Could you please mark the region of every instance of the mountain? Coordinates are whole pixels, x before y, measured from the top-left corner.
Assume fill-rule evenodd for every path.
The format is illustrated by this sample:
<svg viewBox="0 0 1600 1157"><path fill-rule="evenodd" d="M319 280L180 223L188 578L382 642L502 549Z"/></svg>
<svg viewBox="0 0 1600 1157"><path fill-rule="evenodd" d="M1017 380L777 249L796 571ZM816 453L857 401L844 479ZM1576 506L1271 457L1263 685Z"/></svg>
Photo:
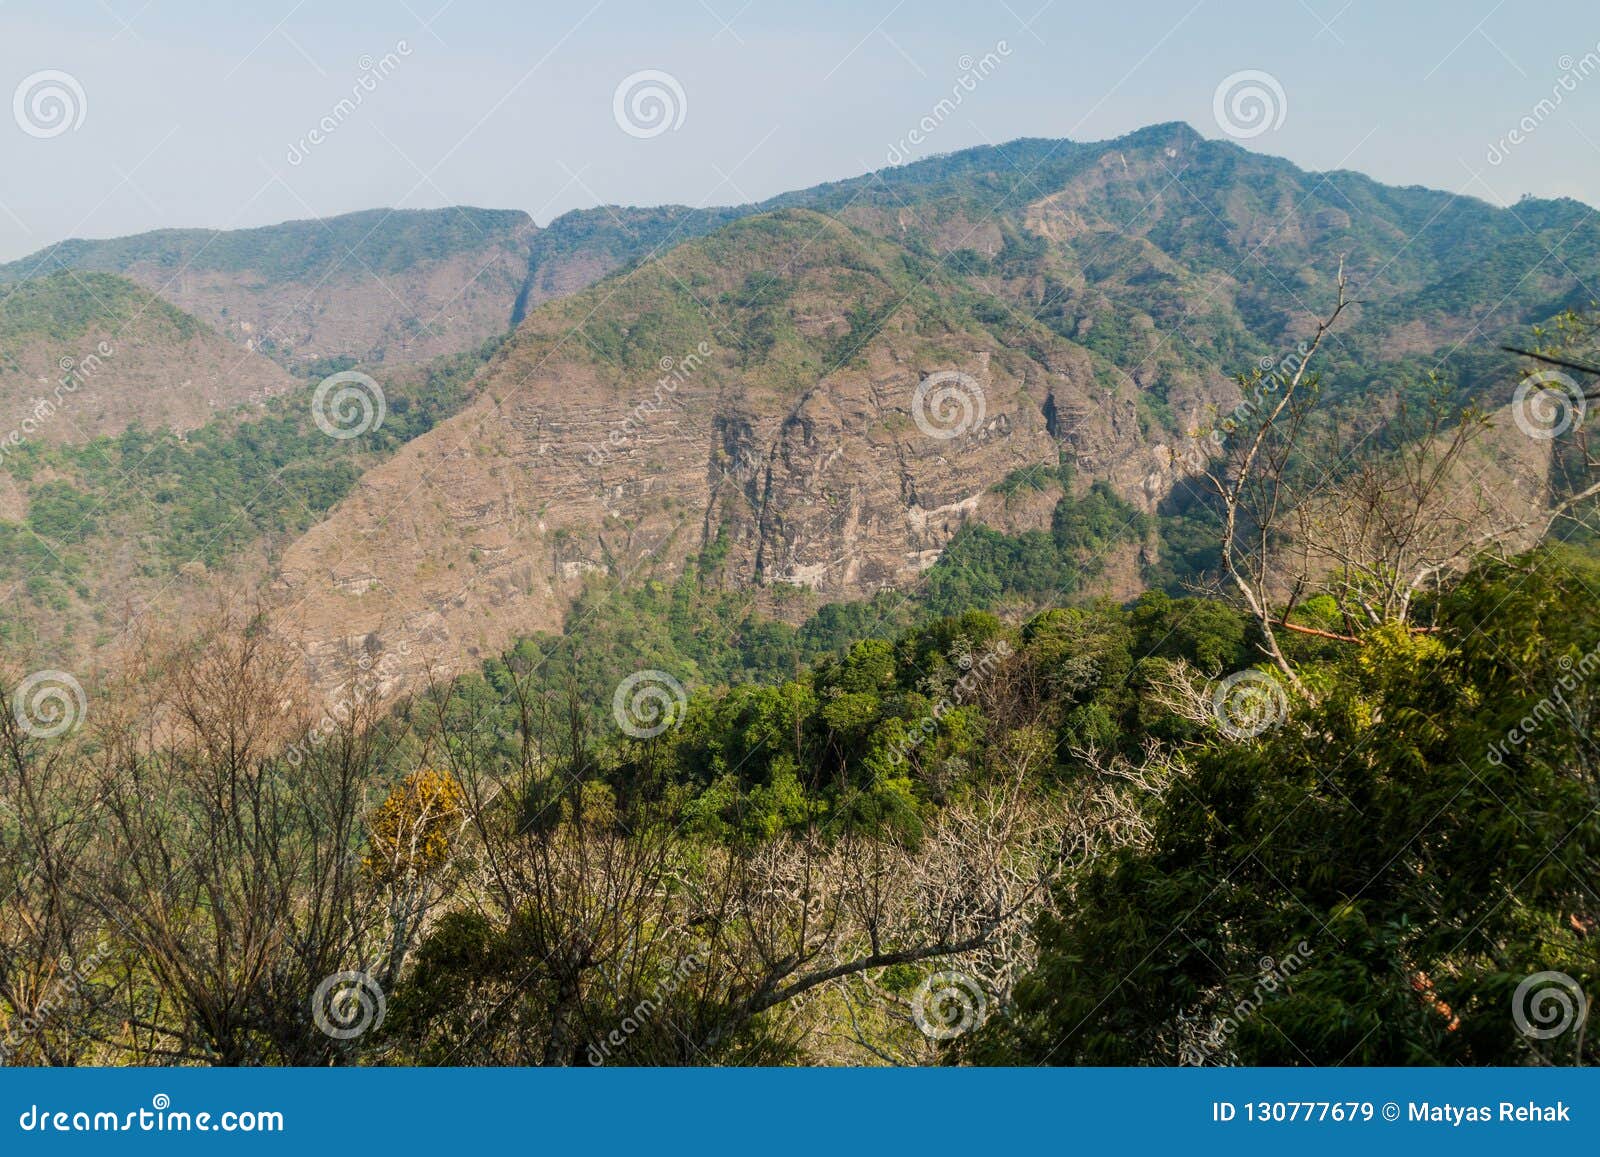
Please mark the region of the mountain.
<svg viewBox="0 0 1600 1157"><path fill-rule="evenodd" d="M431 646L483 653L534 629L556 629L587 576L672 575L712 541L725 544L729 571L747 583L804 586L839 597L911 582L969 516L1003 504L988 483L1057 455L1049 413L1080 416L1082 454L1131 482L1162 468L1159 448L1140 444L1130 396L1107 408L1089 356L1036 325L1025 340L1002 341L976 314L982 299L898 247L809 210L786 210L745 219L612 280L532 312L491 366L476 403L372 472L330 518L285 553L280 592L301 618L312 654L396 629L411 638L419 662ZM925 436L907 413L907 390L935 371L963 372L983 383L985 416L971 436L945 442Z"/></svg>
<svg viewBox="0 0 1600 1157"><path fill-rule="evenodd" d="M752 207L693 209L681 206L646 208L605 206L593 209L575 210L555 219L534 238L530 246L528 276L513 319L519 323L529 309L550 300L576 292L610 274L679 244L709 233L756 210Z"/></svg>
<svg viewBox="0 0 1600 1157"><path fill-rule="evenodd" d="M676 228L698 236L729 217L717 211L600 209L569 214L541 233L524 214L461 209L434 213L373 212L237 232L167 231L102 242L67 242L0 270L0 638L72 666L118 637L132 612L161 600L172 610L191 607L212 578L251 585L271 571L281 541L313 525L371 466L467 403L483 360L527 297L545 301L633 259L633 247L669 243ZM356 364L380 378L387 411L380 427L359 441L327 438L310 412L315 378ZM444 320L425 334L405 317L426 309Z"/></svg>
<svg viewBox="0 0 1600 1157"><path fill-rule="evenodd" d="M942 156L733 208L602 207L565 214L540 230L522 213L467 209L371 213L236 232L169 231L104 242L68 242L0 270L0 400L18 414L62 358L83 359L107 333L130 334L74 403L94 403L0 473L0 530L13 554L1 570L12 623L70 625L80 641L103 634L112 591L163 591L191 559L248 586L270 579L282 622L327 676L346 647L411 643L408 675L429 655L454 668L531 631L559 629L580 592L684 575L691 559L717 558L717 581L764 614L794 619L821 603L940 583L938 589L1131 594L1200 577L1209 535L1185 522L1197 508L1192 435L1241 402L1235 374L1288 362L1331 302L1341 261L1358 302L1320 356L1326 405L1369 432L1437 371L1460 398L1502 406L1518 372L1496 341L1585 301L1600 242L1594 209L1571 201L1524 201L1508 210L1433 189L1387 187L1354 172L1315 173L1165 124L1105 143L1029 140ZM391 407L383 429L332 444L308 420L310 379L358 363L379 377ZM1515 509L1537 507L1551 490L1549 445L1524 446L1504 417L1477 479ZM1110 545L1101 556L1035 550L1039 537ZM1019 583L997 571L1026 556L1031 577ZM1092 536L1071 525L1095 510Z"/></svg>
<svg viewBox="0 0 1600 1157"><path fill-rule="evenodd" d="M457 207L439 210L374 210L245 230L165 230L106 241L69 240L0 268L0 282L23 280L60 269L119 274L203 320L239 344L295 367L335 357L363 362L415 362L468 349L506 329L526 278L529 242L538 230L526 212Z"/></svg>
<svg viewBox="0 0 1600 1157"><path fill-rule="evenodd" d="M818 210L952 265L991 293L1148 380L1234 352L1232 342L1293 350L1303 319L1329 287L1341 253L1348 253L1353 280L1382 308L1361 336L1366 345L1398 338L1421 351L1441 348L1478 329L1516 324L1586 299L1573 267L1597 253L1592 209L1571 200L1526 200L1509 210L1438 190L1388 187L1354 172L1307 173L1282 160L1202 138L1186 125L1168 123L1105 142L1027 140L974 149L784 194L756 204L714 208L605 206L568 213L541 229L521 210L375 210L246 230L165 230L112 240L64 242L0 268L0 284L64 268L121 274L212 324L220 333L289 364L316 370L318 360L415 361L472 347L537 306L747 216L793 207ZM1182 321L1185 339L1174 348L1147 334ZM1199 359L1185 357L1188 339L1208 344Z"/></svg>
<svg viewBox="0 0 1600 1157"><path fill-rule="evenodd" d="M329 678L348 648L406 648L413 671L429 658L455 668L535 630L556 629L585 583L617 585L673 576L709 549L725 560L724 581L775 612L794 586L823 599L859 599L886 588L909 589L964 527L985 522L1012 533L1049 528L1064 484L1078 495L1099 480L1136 511L1169 516L1195 500L1182 463L1191 432L1240 403L1234 374L1291 358L1331 300L1342 260L1360 303L1330 344L1324 365L1329 403L1371 421L1438 369L1465 395L1505 402L1517 370L1492 341L1579 301L1600 242L1594 210L1571 201L1527 202L1507 210L1441 191L1389 188L1353 172L1315 174L1169 124L1098 144L1028 140L929 160L730 211L727 224L703 215L593 223L599 253L584 275L614 261L619 270L573 297L532 307L488 369L478 401L380 466L284 555L277 586L284 621ZM1536 506L1548 491L1549 458L1508 443L1502 499ZM1122 545L1102 589L1130 594L1163 563L1161 533ZM571 273L586 251L540 239ZM716 229L651 257L677 230ZM1016 487L1019 472L1045 481Z"/></svg>
<svg viewBox="0 0 1600 1157"><path fill-rule="evenodd" d="M462 352L504 332L534 306L579 290L622 267L756 211L754 207L695 209L679 206L648 208L606 206L568 212L542 230L522 211L454 207L438 210L376 210L241 230L163 230L108 240L68 240L0 267L0 288L68 270L113 274L127 278L159 298L206 321L230 340L314 377L331 364L416 362Z"/></svg>
<svg viewBox="0 0 1600 1157"><path fill-rule="evenodd" d="M0 288L0 448L14 430L26 441L83 442L97 436L116 434L135 421L153 429L187 430L202 426L220 411L287 392L293 382L282 368L256 353L234 347L203 322L151 294L123 277L101 273L61 271Z"/></svg>

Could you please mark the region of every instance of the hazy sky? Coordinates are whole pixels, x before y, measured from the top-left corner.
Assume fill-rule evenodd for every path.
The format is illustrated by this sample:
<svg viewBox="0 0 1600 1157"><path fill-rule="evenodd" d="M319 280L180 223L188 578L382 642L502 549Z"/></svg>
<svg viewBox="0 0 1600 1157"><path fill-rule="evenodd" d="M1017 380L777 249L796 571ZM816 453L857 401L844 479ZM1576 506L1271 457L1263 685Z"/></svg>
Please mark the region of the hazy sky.
<svg viewBox="0 0 1600 1157"><path fill-rule="evenodd" d="M0 116L0 260L16 257L68 236L106 237L168 226L238 227L380 206L430 207L456 203L526 209L539 220L596 203L736 203L884 166L894 146L914 157L1027 135L1101 140L1156 121L1186 120L1206 136L1223 136L1215 110L1219 83L1242 71L1269 74L1253 83L1272 108L1263 131L1242 142L1313 169L1354 168L1391 183L1432 185L1504 202L1526 193L1573 196L1600 205L1600 7L1586 2L1344 0L1067 2L866 0L801 2L576 0L561 4L428 0L0 0L0 96L12 96L10 116ZM650 94L616 105L623 79L648 70L667 76L635 80L671 105L665 125L650 121ZM933 127L917 145L907 135L923 121ZM1519 122L1531 127L1519 144L1506 139Z"/></svg>

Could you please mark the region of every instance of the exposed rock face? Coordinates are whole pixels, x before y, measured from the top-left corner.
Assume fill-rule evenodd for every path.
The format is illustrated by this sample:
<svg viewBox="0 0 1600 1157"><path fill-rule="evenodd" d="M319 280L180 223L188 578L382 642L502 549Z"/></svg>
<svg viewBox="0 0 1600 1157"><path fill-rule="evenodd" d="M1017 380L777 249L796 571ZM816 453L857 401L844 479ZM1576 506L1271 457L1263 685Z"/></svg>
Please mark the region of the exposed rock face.
<svg viewBox="0 0 1600 1157"><path fill-rule="evenodd" d="M559 628L571 598L587 582L618 584L673 574L709 543L725 544L727 581L742 585L799 584L835 600L911 585L965 523L982 519L1014 531L1050 525L1051 500L1003 500L994 488L1016 469L1070 462L1081 486L1100 479L1141 510L1154 511L1182 479L1186 433L1239 401L1231 373L1291 357L1327 298L1341 254L1364 292L1333 360L1351 390L1389 358L1448 350L1481 330L1486 315L1457 279L1490 283L1498 323L1520 324L1571 288L1550 279L1504 287L1482 253L1520 243L1527 222L1556 241L1589 244L1593 231L1569 204L1525 206L1517 223L1487 206L1417 190L1385 190L1350 174L1309 175L1170 125L1102 145L1025 141L787 195L761 208L584 211L537 231L524 214L469 210L368 214L229 234L179 233L61 246L45 257L61 266L120 269L212 320L242 345L293 363L332 354L396 361L460 349L526 315L472 405L369 473L356 492L282 557L279 619L326 673L346 647L408 650L396 687L431 659L456 669L532 630ZM1105 581L1122 596L1137 591L1143 559L1135 546L1109 562ZM282 388L241 374L225 384L237 394ZM162 383L143 381L140 404L161 412ZM1545 462L1504 493L1535 492ZM1443 215L1449 231L1417 228Z"/></svg>
<svg viewBox="0 0 1600 1157"><path fill-rule="evenodd" d="M709 245L685 247L620 284L612 282L530 317L475 405L367 475L357 493L288 552L281 573L282 620L327 674L347 648L368 637L411 642L408 675L430 662L453 669L533 631L560 629L568 602L590 575L614 584L677 573L688 557L722 536L728 545L728 574L746 584L793 583L840 600L906 585L933 562L959 528L997 504L990 488L1014 470L1074 457L1149 505L1145 482L1170 470L1170 456L1143 442L1129 407L1094 381L1088 356L1047 332L1031 331L1029 351L1009 347L905 278L879 244L826 217L796 211L733 226ZM605 359L572 328L605 301L620 351ZM917 398L920 382L947 383L951 396ZM1048 527L1050 506L1043 503L1023 523ZM875 322L854 330L845 315L851 309ZM764 304L762 278L782 287Z"/></svg>
<svg viewBox="0 0 1600 1157"><path fill-rule="evenodd" d="M277 281L210 270L171 278L162 269L139 263L127 275L209 322L237 344L297 362L348 355L366 363L419 361L468 349L506 330L524 276L526 256L524 238L514 233L403 271L375 275L353 260L338 267L325 279L321 270L302 280Z"/></svg>
<svg viewBox="0 0 1600 1157"><path fill-rule="evenodd" d="M604 206L595 209L575 210L553 220L530 241L526 281L513 319L519 322L533 307L580 291L623 266L659 255L676 246L700 237L755 211L755 206L693 209L681 206L640 207Z"/></svg>
<svg viewBox="0 0 1600 1157"><path fill-rule="evenodd" d="M0 267L0 283L23 281L65 269L116 274L207 322L223 337L291 366L326 358L351 358L370 364L421 361L470 349L498 335L542 303L580 291L619 268L705 234L752 211L754 207L699 209L669 206L656 208L607 207L569 212L541 231L525 212L458 207L426 211L382 209L242 230L166 230L107 240L71 240Z"/></svg>
<svg viewBox="0 0 1600 1157"><path fill-rule="evenodd" d="M832 601L910 586L968 521L991 521L1012 531L1048 527L1052 502L1010 504L994 488L1017 469L1071 463L1081 486L1100 479L1139 510L1154 512L1195 464L1184 436L1240 401L1215 350L1250 338L1235 308L1252 288L1228 274L1193 275L1153 244L1179 245L1196 226L1186 206L1155 199L1142 218L1130 204L1196 141L1180 135L1155 158L1151 146L1120 151L1113 165L1088 160L1058 194L1019 207L998 239L982 220L936 204L888 214L860 205L835 218L801 209L745 218L572 297L532 311L494 363L479 401L366 476L358 491L286 553L279 580L280 625L300 642L325 680L352 646L407 648L393 679L399 688L429 665L456 671L536 630L558 631L571 600L588 581L615 586L674 574L712 542L726 546L726 576L737 585L799 584ZM1524 519L1545 500L1549 458L1524 444L1498 447L1464 485L1489 486ZM1327 213L1286 224L1284 242L1300 261L1346 218ZM1107 562L1106 586L1123 597L1137 593L1146 556L1132 545ZM1287 354L1315 316L1294 302L1262 323ZM1394 325L1381 319L1340 339L1348 352L1376 346ZM1242 211L1238 237L1262 244L1273 235L1258 213ZM942 244L977 273L963 281L927 252ZM1031 267L1002 261L1006 244L1038 249ZM1138 229L1106 224L1117 213L1135 218Z"/></svg>
<svg viewBox="0 0 1600 1157"><path fill-rule="evenodd" d="M1354 173L1317 174L1166 124L1100 144L1028 140L941 157L730 209L602 208L568 214L541 231L520 211L373 212L236 232L166 231L106 242L68 242L0 270L7 284L65 267L74 281L115 273L143 316L53 437L114 433L134 419L184 430L222 409L293 388L281 365L319 377L325 356L389 362L385 383L428 378L436 367L393 364L463 350L517 322L469 407L370 472L342 505L282 555L264 536L214 577L253 585L274 557L280 621L331 680L348 648L379 655L383 689L400 689L431 660L456 670L528 631L557 628L584 583L616 585L676 573L693 553L715 544L730 586L804 585L829 600L912 586L964 524L977 520L1014 532L1049 527L1057 492L1010 484L1014 470L1070 464L1081 488L1098 479L1145 513L1178 500L1196 448L1191 436L1241 401L1233 374L1289 364L1330 303L1341 263L1361 298L1319 359L1325 396L1385 414L1392 391L1433 369L1492 407L1511 393L1516 367L1494 352L1489 326L1516 333L1580 299L1574 276L1600 249L1600 217L1572 201L1525 201L1512 212L1441 192L1383 187ZM0 403L16 415L56 377L58 357L96 351L106 326L11 324L0 307ZM1503 525L1525 522L1549 492L1549 449L1516 436L1494 446L1460 500L1504 499ZM1118 547L1103 563L1097 589L1125 598L1139 592L1155 541ZM0 520L26 517L26 495L0 486ZM114 553L127 574L143 567L132 547ZM7 302L26 300L28 282L4 286Z"/></svg>

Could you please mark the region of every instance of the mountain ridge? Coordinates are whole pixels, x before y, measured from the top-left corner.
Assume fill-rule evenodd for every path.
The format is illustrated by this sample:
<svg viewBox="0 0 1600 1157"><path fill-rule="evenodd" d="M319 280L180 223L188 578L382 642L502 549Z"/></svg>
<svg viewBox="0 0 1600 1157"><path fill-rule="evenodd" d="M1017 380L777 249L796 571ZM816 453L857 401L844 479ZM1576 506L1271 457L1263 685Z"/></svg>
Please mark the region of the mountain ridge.
<svg viewBox="0 0 1600 1157"><path fill-rule="evenodd" d="M409 639L453 669L532 631L556 629L585 584L675 577L709 550L724 561L720 580L775 615L817 599L853 599L914 587L963 528L982 525L1018 534L1050 530L1058 503L1099 483L1157 528L1114 544L1098 590L1126 599L1177 560L1160 527L1194 507L1192 435L1241 403L1234 375L1291 357L1328 303L1342 261L1362 293L1322 361L1330 407L1376 422L1397 397L1438 370L1464 399L1509 395L1515 369L1491 338L1546 318L1585 293L1580 275L1600 252L1595 211L1575 201L1533 201L1510 210L1435 189L1387 186L1352 171L1314 174L1172 122L1103 143L1028 139L945 154L737 207L602 207L565 213L542 229L518 211L487 211L506 235L489 248L496 285L444 350L483 330L512 332L458 403L390 456L361 456L361 481L285 549L272 571L280 622L328 678L349 651ZM919 429L918 389L975 382L981 417L949 439ZM300 373L354 358L348 341L274 356ZM1516 462L1505 490L1530 503L1547 490L1548 461ZM383 379L404 362L381 349L365 367ZM447 220L445 209L397 225ZM1012 486L1019 473L1045 481Z"/></svg>

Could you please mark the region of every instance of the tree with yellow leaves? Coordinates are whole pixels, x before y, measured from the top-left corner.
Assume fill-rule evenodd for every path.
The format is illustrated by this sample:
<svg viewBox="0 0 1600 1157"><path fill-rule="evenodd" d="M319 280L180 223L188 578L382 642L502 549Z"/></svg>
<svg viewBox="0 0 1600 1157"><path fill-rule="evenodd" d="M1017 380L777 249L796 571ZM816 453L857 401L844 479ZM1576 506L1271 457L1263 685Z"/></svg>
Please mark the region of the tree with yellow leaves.
<svg viewBox="0 0 1600 1157"><path fill-rule="evenodd" d="M450 773L423 767L404 778L368 817L368 849L362 865L383 901L389 915L389 938L384 975L397 976L408 951L416 943L428 915L449 892L453 875L451 861L464 820L464 793Z"/></svg>

